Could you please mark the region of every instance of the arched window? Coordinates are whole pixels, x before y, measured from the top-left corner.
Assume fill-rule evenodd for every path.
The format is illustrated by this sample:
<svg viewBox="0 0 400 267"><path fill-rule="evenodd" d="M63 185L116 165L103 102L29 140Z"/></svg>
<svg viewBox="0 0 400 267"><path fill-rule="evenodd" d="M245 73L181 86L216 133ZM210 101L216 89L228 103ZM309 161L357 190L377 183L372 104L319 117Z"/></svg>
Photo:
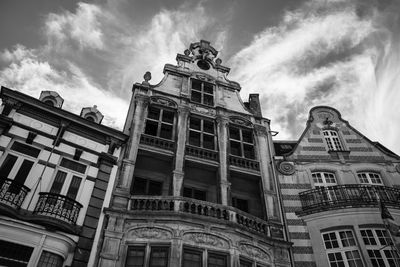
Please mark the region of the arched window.
<svg viewBox="0 0 400 267"><path fill-rule="evenodd" d="M342 151L344 150L339 138L338 133L334 130L324 130L323 133L325 140L328 146L328 149L332 151Z"/></svg>
<svg viewBox="0 0 400 267"><path fill-rule="evenodd" d="M358 180L359 178L360 183L365 184L383 185L383 182L379 173L373 172L358 172L357 174Z"/></svg>

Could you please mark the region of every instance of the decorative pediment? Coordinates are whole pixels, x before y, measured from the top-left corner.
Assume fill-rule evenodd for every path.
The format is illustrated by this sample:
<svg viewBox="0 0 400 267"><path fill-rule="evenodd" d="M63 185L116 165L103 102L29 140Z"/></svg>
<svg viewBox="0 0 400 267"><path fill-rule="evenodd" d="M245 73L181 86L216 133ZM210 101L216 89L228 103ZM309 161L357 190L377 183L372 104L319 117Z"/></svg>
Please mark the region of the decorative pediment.
<svg viewBox="0 0 400 267"><path fill-rule="evenodd" d="M221 248L229 248L228 242L224 239L221 237L211 234L199 232L188 232L190 233L185 233L183 237L183 240L200 245L211 246Z"/></svg>
<svg viewBox="0 0 400 267"><path fill-rule="evenodd" d="M253 124L248 120L244 118L236 116L231 116L233 117L229 117L230 122L236 124L240 125L241 126L249 127L253 127Z"/></svg>
<svg viewBox="0 0 400 267"><path fill-rule="evenodd" d="M168 240L172 238L172 232L166 229L153 227L141 227L143 228L138 228L130 230L127 235L128 238L133 239L151 239L164 240Z"/></svg>
<svg viewBox="0 0 400 267"><path fill-rule="evenodd" d="M239 251L244 254L250 257L250 258L254 258L264 262L271 262L271 256L264 250L251 244L241 243L239 246Z"/></svg>
<svg viewBox="0 0 400 267"><path fill-rule="evenodd" d="M152 104L156 104L169 107L172 108L177 108L177 106L178 106L176 102L172 100L165 97L158 96L154 96L150 98L150 103Z"/></svg>

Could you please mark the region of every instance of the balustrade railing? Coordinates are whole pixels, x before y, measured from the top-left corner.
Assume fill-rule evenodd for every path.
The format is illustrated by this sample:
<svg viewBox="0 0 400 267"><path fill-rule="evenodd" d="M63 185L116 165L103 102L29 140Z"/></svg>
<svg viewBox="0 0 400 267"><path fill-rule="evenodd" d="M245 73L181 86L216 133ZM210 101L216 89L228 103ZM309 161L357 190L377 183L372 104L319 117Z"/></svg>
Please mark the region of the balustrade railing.
<svg viewBox="0 0 400 267"><path fill-rule="evenodd" d="M0 203L3 203L16 209L20 209L21 206L27 194L30 190L29 188L10 179L0 179L0 183L1 187L0 192Z"/></svg>
<svg viewBox="0 0 400 267"><path fill-rule="evenodd" d="M216 151L206 149L198 147L187 145L186 148L186 154L192 156L205 159L216 161L218 161L218 152Z"/></svg>
<svg viewBox="0 0 400 267"><path fill-rule="evenodd" d="M323 211L321 210L347 207L372 206L378 205L378 199L387 205L400 207L400 189L390 187L375 185L351 184L339 185L326 187L322 187L299 193L300 200L302 204L302 208L304 212Z"/></svg>
<svg viewBox="0 0 400 267"><path fill-rule="evenodd" d="M257 161L245 158L238 157L230 155L229 158L229 164L235 166L243 168L250 169L254 170L259 171L259 162Z"/></svg>
<svg viewBox="0 0 400 267"><path fill-rule="evenodd" d="M145 134L142 134L141 136L140 143L143 144L156 147L163 149L174 151L175 144L174 142L170 140L164 139L158 137Z"/></svg>
<svg viewBox="0 0 400 267"><path fill-rule="evenodd" d="M236 224L252 232L256 232L271 237L283 239L283 230L282 225L268 222L232 207L194 199L190 198L180 197L150 196L135 196L131 198L130 204L131 210L136 211L158 212L159 211L164 212L192 214L198 216L207 217Z"/></svg>
<svg viewBox="0 0 400 267"><path fill-rule="evenodd" d="M52 193L48 193L41 192L39 195L39 199L33 212L34 214L47 216L62 220L70 224L75 225L82 205L76 201L72 199L62 195Z"/></svg>

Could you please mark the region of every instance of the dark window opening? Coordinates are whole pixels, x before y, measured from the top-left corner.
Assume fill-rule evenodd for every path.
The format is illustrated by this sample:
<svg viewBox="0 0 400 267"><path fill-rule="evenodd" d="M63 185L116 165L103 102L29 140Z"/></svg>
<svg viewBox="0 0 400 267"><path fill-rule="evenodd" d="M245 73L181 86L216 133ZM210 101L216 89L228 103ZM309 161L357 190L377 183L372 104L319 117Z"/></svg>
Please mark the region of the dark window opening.
<svg viewBox="0 0 400 267"><path fill-rule="evenodd" d="M25 144L17 142L14 142L12 146L11 145L11 150L13 150L27 155L32 157L37 158L40 152L40 150Z"/></svg>
<svg viewBox="0 0 400 267"><path fill-rule="evenodd" d="M210 106L214 106L214 87L212 84L205 82L193 79L191 81L191 101L202 104Z"/></svg>
<svg viewBox="0 0 400 267"><path fill-rule="evenodd" d="M229 126L230 149L230 154L236 156L242 157L250 159L255 159L254 143L253 139L253 135L251 130L231 126L230 128Z"/></svg>
<svg viewBox="0 0 400 267"><path fill-rule="evenodd" d="M165 110L154 107L149 107L148 114L146 121L146 124L144 132L145 134L155 136L162 138L171 140L173 137L173 128L175 113L170 111Z"/></svg>
<svg viewBox="0 0 400 267"><path fill-rule="evenodd" d="M151 247L150 260L150 267L167 267L168 265L168 260L169 248L167 247Z"/></svg>
<svg viewBox="0 0 400 267"><path fill-rule="evenodd" d="M33 248L31 247L21 245L1 240L0 241L0 265L3 266L26 267L31 257L32 251L33 253Z"/></svg>
<svg viewBox="0 0 400 267"><path fill-rule="evenodd" d="M47 251L43 251L39 260L39 262L37 266L44 267L62 267L63 265L63 258L59 255Z"/></svg>
<svg viewBox="0 0 400 267"><path fill-rule="evenodd" d="M205 120L194 117L190 117L189 126L189 144L195 146L204 148L212 150L215 150L216 146L215 144L216 140L215 135L215 126L213 121Z"/></svg>
<svg viewBox="0 0 400 267"><path fill-rule="evenodd" d="M183 267L202 267L202 253L198 251L189 250L185 249L183 253Z"/></svg>
<svg viewBox="0 0 400 267"><path fill-rule="evenodd" d="M208 256L208 267L227 267L227 258L225 255L221 255L212 253L209 253Z"/></svg>
<svg viewBox="0 0 400 267"><path fill-rule="evenodd" d="M128 267L143 267L145 262L145 247L129 247L128 249L126 262L125 266Z"/></svg>
<svg viewBox="0 0 400 267"><path fill-rule="evenodd" d="M162 182L146 179L135 177L131 191L133 195L162 195L162 187L163 183Z"/></svg>
<svg viewBox="0 0 400 267"><path fill-rule="evenodd" d="M233 197L232 200L232 206L236 208L245 212L247 212L249 211L248 200L241 199L239 198Z"/></svg>
<svg viewBox="0 0 400 267"><path fill-rule="evenodd" d="M7 179L9 174L11 171L18 157L10 154L8 154L2 165L0 169L0 179Z"/></svg>
<svg viewBox="0 0 400 267"><path fill-rule="evenodd" d="M61 161L60 166L64 167L77 172L84 174L86 171L86 166L83 164L70 160L66 158L63 158Z"/></svg>
<svg viewBox="0 0 400 267"><path fill-rule="evenodd" d="M208 200L206 198L206 191L200 190L193 188L188 187L184 187L184 189L183 196L186 197L195 199L204 201Z"/></svg>

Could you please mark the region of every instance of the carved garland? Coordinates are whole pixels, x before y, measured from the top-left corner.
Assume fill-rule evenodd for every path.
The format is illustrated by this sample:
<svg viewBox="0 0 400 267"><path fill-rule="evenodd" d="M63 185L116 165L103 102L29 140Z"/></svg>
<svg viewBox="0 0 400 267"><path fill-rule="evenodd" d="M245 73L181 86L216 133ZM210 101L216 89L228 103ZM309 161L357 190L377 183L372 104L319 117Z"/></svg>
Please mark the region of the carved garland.
<svg viewBox="0 0 400 267"><path fill-rule="evenodd" d="M254 125L251 122L243 118L234 116L235 117L229 117L230 122L236 124L247 127L251 127Z"/></svg>
<svg viewBox="0 0 400 267"><path fill-rule="evenodd" d="M211 246L218 247L222 248L227 247L227 242L221 238L216 236L204 233L188 233L186 234L185 235L185 239L192 242L197 244Z"/></svg>
<svg viewBox="0 0 400 267"><path fill-rule="evenodd" d="M157 228L151 227L146 227L144 228L140 228L134 229L129 232L129 237L134 238L154 239L161 239L163 240L172 238L172 234L168 231L164 229Z"/></svg>
<svg viewBox="0 0 400 267"><path fill-rule="evenodd" d="M150 99L150 103L153 104L157 104L165 106L172 108L177 108L177 106L176 102L167 98L163 97L151 97Z"/></svg>
<svg viewBox="0 0 400 267"><path fill-rule="evenodd" d="M247 255L252 258L256 258L261 260L263 261L270 262L271 260L271 259L270 255L263 250L255 246L248 244L242 244L239 246L239 250L243 253Z"/></svg>

